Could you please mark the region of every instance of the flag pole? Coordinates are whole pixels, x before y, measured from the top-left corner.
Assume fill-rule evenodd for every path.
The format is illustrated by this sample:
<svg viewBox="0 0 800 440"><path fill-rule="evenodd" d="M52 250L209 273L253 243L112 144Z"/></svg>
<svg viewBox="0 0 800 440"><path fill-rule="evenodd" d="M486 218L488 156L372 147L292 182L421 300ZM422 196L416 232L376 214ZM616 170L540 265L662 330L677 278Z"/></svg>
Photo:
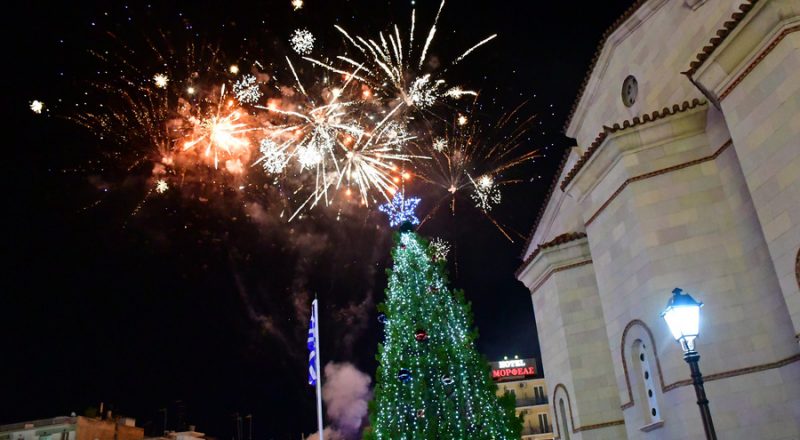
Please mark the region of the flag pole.
<svg viewBox="0 0 800 440"><path fill-rule="evenodd" d="M318 301L316 296L313 302L313 310L315 322L314 330L315 334L315 367L317 374L316 386L317 410L317 418L318 424L319 440L323 440L323 427L322 404L322 394L321 390L322 372L320 369L320 342L319 331L320 325L318 311Z"/></svg>

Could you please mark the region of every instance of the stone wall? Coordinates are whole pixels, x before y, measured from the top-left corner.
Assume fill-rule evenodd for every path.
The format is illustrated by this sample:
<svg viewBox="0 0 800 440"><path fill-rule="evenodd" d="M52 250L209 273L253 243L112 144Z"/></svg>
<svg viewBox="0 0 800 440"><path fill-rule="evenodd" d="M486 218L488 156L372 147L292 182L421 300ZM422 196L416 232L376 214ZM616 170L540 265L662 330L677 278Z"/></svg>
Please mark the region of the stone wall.
<svg viewBox="0 0 800 440"><path fill-rule="evenodd" d="M607 39L567 131L578 142L532 236L518 277L531 291L557 428L561 423L558 404L564 396L572 422L571 438L696 439L704 436L688 370L680 351L660 316L673 287L682 287L704 304L698 349L718 438L800 439L800 349L797 344L800 322L800 74L800 2L789 0L706 1L689 8L687 2L643 1ZM619 89L624 78L633 72L639 81L639 100L628 108L622 103ZM569 234L586 231L586 239ZM613 399L620 410L608 410Z"/></svg>

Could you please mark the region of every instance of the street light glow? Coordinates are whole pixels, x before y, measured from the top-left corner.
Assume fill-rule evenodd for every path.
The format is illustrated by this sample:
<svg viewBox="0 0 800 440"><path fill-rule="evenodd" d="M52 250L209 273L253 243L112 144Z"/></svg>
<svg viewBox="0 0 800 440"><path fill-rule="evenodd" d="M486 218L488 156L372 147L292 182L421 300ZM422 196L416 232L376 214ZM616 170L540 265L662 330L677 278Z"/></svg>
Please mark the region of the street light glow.
<svg viewBox="0 0 800 440"><path fill-rule="evenodd" d="M674 338L680 343L684 351L694 351L694 341L699 333L699 321L700 319L699 310L703 303L697 301L679 288L675 288L665 310L661 315L667 323Z"/></svg>

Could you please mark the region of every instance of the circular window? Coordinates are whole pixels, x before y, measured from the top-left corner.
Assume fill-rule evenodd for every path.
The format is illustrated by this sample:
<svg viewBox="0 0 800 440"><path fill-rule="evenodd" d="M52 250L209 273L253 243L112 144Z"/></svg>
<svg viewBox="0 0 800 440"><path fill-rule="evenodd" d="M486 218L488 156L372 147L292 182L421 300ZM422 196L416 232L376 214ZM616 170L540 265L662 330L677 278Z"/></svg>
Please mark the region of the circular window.
<svg viewBox="0 0 800 440"><path fill-rule="evenodd" d="M626 107L631 107L636 101L638 93L638 83L635 77L630 74L623 82L622 90L621 94L622 100Z"/></svg>

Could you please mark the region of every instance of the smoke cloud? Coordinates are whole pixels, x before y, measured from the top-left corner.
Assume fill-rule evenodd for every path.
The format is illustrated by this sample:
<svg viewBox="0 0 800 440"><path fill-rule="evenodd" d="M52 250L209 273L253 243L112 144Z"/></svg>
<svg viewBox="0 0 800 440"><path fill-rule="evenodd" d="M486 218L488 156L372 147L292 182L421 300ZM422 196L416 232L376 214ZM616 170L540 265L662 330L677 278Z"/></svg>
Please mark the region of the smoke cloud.
<svg viewBox="0 0 800 440"><path fill-rule="evenodd" d="M324 429L324 438L330 440L355 440L359 438L361 429L366 419L371 392L370 388L371 378L349 363L339 363L329 362L324 368L325 380L322 391L328 419L331 424ZM314 433L306 439L313 440L318 438L318 433Z"/></svg>
<svg viewBox="0 0 800 440"><path fill-rule="evenodd" d="M231 244L230 259L232 271L245 313L260 331L298 363L308 357L304 351L311 301L316 294L321 300L321 314L326 339L332 341L328 352L339 358L352 358L374 313L376 269L387 254L384 243L390 239L385 232L355 208L349 207L333 212L320 206L313 216L287 224L282 216L286 207L267 192L268 201L256 202L250 201L243 206L243 212L258 235L251 241L240 240ZM265 267L260 271L253 271L252 267ZM329 226L335 221L335 229ZM252 249L254 242L259 248Z"/></svg>

